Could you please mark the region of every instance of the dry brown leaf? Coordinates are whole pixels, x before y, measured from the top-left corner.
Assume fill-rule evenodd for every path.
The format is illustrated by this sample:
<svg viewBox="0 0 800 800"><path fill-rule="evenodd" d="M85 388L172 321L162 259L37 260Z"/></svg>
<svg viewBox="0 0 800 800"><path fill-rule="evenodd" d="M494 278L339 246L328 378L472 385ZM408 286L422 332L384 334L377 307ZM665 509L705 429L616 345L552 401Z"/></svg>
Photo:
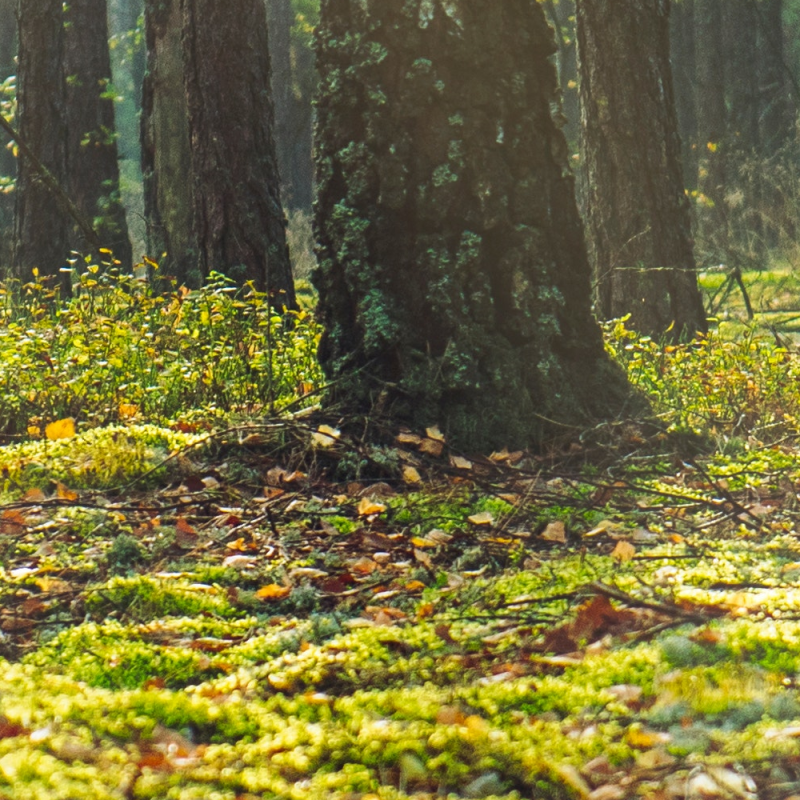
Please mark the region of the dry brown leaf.
<svg viewBox="0 0 800 800"><path fill-rule="evenodd" d="M422 440L419 446L419 451L436 458L441 456L444 448L442 442L429 438L427 438Z"/></svg>
<svg viewBox="0 0 800 800"><path fill-rule="evenodd" d="M433 570L433 564L430 556L423 551L417 548L413 550L415 559L429 569Z"/></svg>
<svg viewBox="0 0 800 800"><path fill-rule="evenodd" d="M611 554L611 557L622 563L632 560L636 553L636 548L631 543L624 540L619 540Z"/></svg>
<svg viewBox="0 0 800 800"><path fill-rule="evenodd" d="M23 496L24 502L33 503L43 502L47 499L45 494L40 488L32 488L27 490Z"/></svg>
<svg viewBox="0 0 800 800"><path fill-rule="evenodd" d="M484 526L489 526L494 524L494 518L491 512L485 511L474 514L468 517L468 521L475 525Z"/></svg>
<svg viewBox="0 0 800 800"><path fill-rule="evenodd" d="M563 544L567 541L565 525L559 520L550 522L539 537L545 541Z"/></svg>
<svg viewBox="0 0 800 800"><path fill-rule="evenodd" d="M459 456L451 455L449 460L452 467L463 470L471 470L473 467L473 463L467 459Z"/></svg>
<svg viewBox="0 0 800 800"><path fill-rule="evenodd" d="M424 438L411 432L401 432L396 438L396 442L401 445L409 445L416 446L420 445Z"/></svg>

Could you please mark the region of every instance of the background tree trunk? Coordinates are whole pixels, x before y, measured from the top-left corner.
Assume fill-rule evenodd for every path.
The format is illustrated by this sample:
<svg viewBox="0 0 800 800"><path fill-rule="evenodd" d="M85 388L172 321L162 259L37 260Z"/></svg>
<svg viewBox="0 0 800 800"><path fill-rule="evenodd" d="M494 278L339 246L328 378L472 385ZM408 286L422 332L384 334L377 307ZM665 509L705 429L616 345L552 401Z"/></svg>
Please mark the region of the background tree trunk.
<svg viewBox="0 0 800 800"><path fill-rule="evenodd" d="M109 53L106 0L70 0L65 12L65 35L64 72L66 79L67 167L67 193L93 225L103 245L112 250L126 272L132 268L132 254L125 213L120 198L120 183L113 101L107 93L111 82L111 69ZM78 230L72 234L72 247L79 251L87 249Z"/></svg>
<svg viewBox="0 0 800 800"><path fill-rule="evenodd" d="M16 0L0 0L0 83L16 73L17 35ZM14 193L5 191L6 186L4 182L0 187L0 216L0 276L8 271L12 263L13 245L13 217L15 200ZM0 178L14 180L17 172L16 159L8 146L8 140L4 133L0 133Z"/></svg>
<svg viewBox="0 0 800 800"><path fill-rule="evenodd" d="M692 189L697 188L698 174L698 137L695 92L696 69L694 15L694 0L681 0L672 4L670 16L670 48L672 73L679 134L681 141L681 157L685 187Z"/></svg>
<svg viewBox="0 0 800 800"><path fill-rule="evenodd" d="M290 129L291 138L293 142L292 154L292 207L311 213L314 198L313 137L315 115L313 101L317 87L317 75L315 55L309 36L297 39L293 44L294 82L294 90Z"/></svg>
<svg viewBox="0 0 800 800"><path fill-rule="evenodd" d="M319 356L328 376L338 381L335 396L350 410L382 409L416 426L439 423L460 446L481 448L531 443L545 435L554 420L575 423L619 413L630 395L625 379L604 354L600 331L592 316L590 276L563 133L551 119L550 107L557 99L556 74L549 59L556 48L541 5L523 0L503 0L487 15L485 0L412 0L402 3L363 3L358 0L323 0L318 56L321 82L316 160L319 193L315 216L320 262L314 280L319 292L319 311L325 330Z"/></svg>
<svg viewBox="0 0 800 800"><path fill-rule="evenodd" d="M266 0L271 65L271 82L274 105L274 134L282 197L287 208L293 206L292 155L294 140L292 129L293 108L295 101L293 88L294 80L292 65L292 54L291 31L294 21L294 13L291 0Z"/></svg>
<svg viewBox="0 0 800 800"><path fill-rule="evenodd" d="M242 281L252 281L259 290L268 291L278 307L297 308L285 232L286 222L281 203L279 177L272 131L274 113L271 96L268 38L264 0L230 0L224 7L216 0L183 0L184 26L183 46L192 162L195 237L198 243L198 271L205 277L214 269Z"/></svg>
<svg viewBox="0 0 800 800"><path fill-rule="evenodd" d="M784 57L783 30L782 20L783 4L782 0L757 0L756 7L759 20L759 41L758 45L759 55L760 113L761 125L760 136L763 153L768 156L772 155L793 135L795 110Z"/></svg>
<svg viewBox="0 0 800 800"><path fill-rule="evenodd" d="M182 19L179 0L147 0L145 6L145 36L147 67L142 93L142 168L144 188L144 207L147 230L147 246L149 255L160 262L160 276L173 276L178 283L194 287L201 286L203 277L197 266L198 249L193 227L193 202L187 101L185 92L181 37Z"/></svg>
<svg viewBox="0 0 800 800"><path fill-rule="evenodd" d="M597 282L599 311L606 320L630 314L629 325L636 330L659 338L671 330L673 336L683 338L708 329L697 283L691 238L689 204L684 192L680 160L680 149L669 60L669 5L663 0L618 0L613 13L608 13L607 0L577 0L577 27L583 132L582 159L587 179L587 240Z"/></svg>
<svg viewBox="0 0 800 800"><path fill-rule="evenodd" d="M66 174L66 133L64 101L63 56L63 16L61 0L22 0L17 9L19 24L18 104L18 129L20 134L45 166L64 185ZM22 157L18 165L15 214L14 263L17 276L25 282L31 279L33 269L37 269L40 275L53 276L53 285L60 284L64 292L69 292L69 276L58 271L65 265L69 249L69 223L66 215L49 189L38 180L30 163Z"/></svg>
<svg viewBox="0 0 800 800"><path fill-rule="evenodd" d="M698 132L699 189L702 194L698 211L698 225L705 242L715 243L722 253L707 253L708 257L716 261L727 251L727 223L725 209L725 157L727 122L725 95L726 84L724 71L723 22L721 0L695 0L695 33L697 68L697 80L696 101Z"/></svg>

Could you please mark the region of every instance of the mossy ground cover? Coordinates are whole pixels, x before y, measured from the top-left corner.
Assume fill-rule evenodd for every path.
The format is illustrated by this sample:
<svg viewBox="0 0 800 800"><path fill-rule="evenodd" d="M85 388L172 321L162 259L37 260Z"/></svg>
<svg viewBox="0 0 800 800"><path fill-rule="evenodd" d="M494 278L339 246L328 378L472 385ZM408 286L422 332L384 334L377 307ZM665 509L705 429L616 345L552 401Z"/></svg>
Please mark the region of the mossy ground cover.
<svg viewBox="0 0 800 800"><path fill-rule="evenodd" d="M232 293L221 283L209 293L160 299L100 277L68 306L53 306L34 285L6 321L25 326L54 363L24 362L47 393L3 406L6 445L0 448L0 798L241 798L566 797L611 800L633 797L782 798L800 792L800 544L797 355L769 334L731 338L719 333L685 346L663 346L611 325L607 343L654 406L657 424L631 420L569 434L544 452L455 453L437 428L413 431L382 427L382 421L324 417L312 408L320 376L306 355L316 335L310 318L285 327L256 297ZM189 336L211 365L240 320L243 304L245 323L272 325L272 353L291 353L293 378L254 369L268 358L241 327L227 355L246 354L222 389L206 383L200 408L169 370L138 371L130 354L146 315L162 336ZM79 310L106 365L70 352L68 329ZM179 333L174 314L219 317L215 335ZM118 361L135 372L106 387L99 373ZM69 380L98 388L71 406ZM262 407L241 399L270 380ZM143 293L128 315L118 291ZM141 398L167 392L173 405L146 404Z"/></svg>

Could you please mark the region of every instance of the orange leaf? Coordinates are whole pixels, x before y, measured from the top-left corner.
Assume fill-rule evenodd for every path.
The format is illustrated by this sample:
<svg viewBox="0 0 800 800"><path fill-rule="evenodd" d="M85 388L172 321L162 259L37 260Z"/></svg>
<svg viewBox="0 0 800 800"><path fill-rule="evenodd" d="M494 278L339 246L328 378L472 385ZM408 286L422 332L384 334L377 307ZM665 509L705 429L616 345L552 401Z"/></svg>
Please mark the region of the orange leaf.
<svg viewBox="0 0 800 800"><path fill-rule="evenodd" d="M283 600L291 594L292 588L278 585L276 584L270 584L261 588L255 593L256 597L262 600L268 601Z"/></svg>
<svg viewBox="0 0 800 800"><path fill-rule="evenodd" d="M366 497L364 497L359 503L357 509L358 516L370 516L374 514L378 514L386 511L387 506L381 503L376 502Z"/></svg>
<svg viewBox="0 0 800 800"><path fill-rule="evenodd" d="M55 440L71 438L75 436L75 421L72 417L68 417L49 424L45 427L45 433L48 440Z"/></svg>
<svg viewBox="0 0 800 800"><path fill-rule="evenodd" d="M78 500L79 496L78 493L69 489L62 483L58 482L56 488L56 496L60 499L72 502Z"/></svg>
<svg viewBox="0 0 800 800"><path fill-rule="evenodd" d="M636 548L630 543L620 539L611 554L611 557L622 563L629 561L636 555Z"/></svg>

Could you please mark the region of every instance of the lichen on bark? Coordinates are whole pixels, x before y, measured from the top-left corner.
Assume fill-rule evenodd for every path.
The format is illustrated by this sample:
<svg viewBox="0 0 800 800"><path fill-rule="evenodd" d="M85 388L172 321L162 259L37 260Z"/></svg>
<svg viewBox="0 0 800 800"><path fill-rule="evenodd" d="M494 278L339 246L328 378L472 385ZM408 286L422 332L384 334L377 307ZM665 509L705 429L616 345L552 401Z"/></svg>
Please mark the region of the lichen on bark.
<svg viewBox="0 0 800 800"><path fill-rule="evenodd" d="M457 443L477 447L541 441L555 422L582 423L620 413L631 396L625 380L607 358L590 306L590 274L563 135L553 121L550 107L557 102L552 35L539 5L525 0L507 0L487 13L485 0L409 0L391 4L366 0L323 0L317 55L321 75L316 163L319 193L316 218L319 265L315 277L325 331L319 354L327 374L336 381L336 398L367 411L379 402L410 424L442 424Z"/></svg>

